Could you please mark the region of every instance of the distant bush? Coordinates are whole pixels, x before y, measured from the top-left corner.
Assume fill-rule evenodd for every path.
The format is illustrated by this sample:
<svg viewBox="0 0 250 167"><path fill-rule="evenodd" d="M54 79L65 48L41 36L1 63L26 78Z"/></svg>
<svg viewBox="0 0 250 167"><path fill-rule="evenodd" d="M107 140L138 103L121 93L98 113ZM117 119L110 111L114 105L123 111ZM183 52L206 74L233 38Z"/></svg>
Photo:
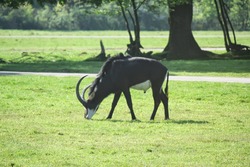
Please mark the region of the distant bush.
<svg viewBox="0 0 250 167"><path fill-rule="evenodd" d="M22 6L18 9L12 9L5 7L0 7L0 29L29 29L52 30L125 30L126 28L122 15L119 10L119 8L114 8L113 4L106 4L103 8L94 9L90 6L81 6L69 3L64 6L58 5L44 5L43 7L26 5L27 6ZM215 8L212 1L206 1L202 2L194 2L193 29L196 30L222 30L218 22ZM166 6L160 6L152 11L145 7L140 7L139 14L141 30L169 30L168 17L168 11ZM250 13L247 5L243 5L240 3L232 3L230 7L231 8L230 17L235 28L235 30L250 30Z"/></svg>

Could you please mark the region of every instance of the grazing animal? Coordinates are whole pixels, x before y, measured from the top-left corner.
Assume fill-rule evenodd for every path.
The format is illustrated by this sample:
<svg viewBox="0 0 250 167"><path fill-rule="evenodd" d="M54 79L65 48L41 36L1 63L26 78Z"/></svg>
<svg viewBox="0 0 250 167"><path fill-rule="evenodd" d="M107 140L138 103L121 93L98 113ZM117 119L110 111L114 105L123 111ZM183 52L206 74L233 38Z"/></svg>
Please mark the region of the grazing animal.
<svg viewBox="0 0 250 167"><path fill-rule="evenodd" d="M111 119L115 108L120 97L122 92L125 95L126 101L131 113L132 120L136 119L134 112L131 98L130 89L131 88L142 90L145 92L151 87L153 92L154 106L153 112L150 119L153 120L157 111L160 102L163 102L165 113L165 119L169 119L168 106L168 87L169 73L167 68L159 62L153 59L139 57L135 57L125 56L121 53L118 55L110 58L105 62L96 78L93 83L85 87L83 91L82 97L79 92L79 87L82 81L87 75L83 76L78 82L76 86L76 95L81 104L86 108L85 117L87 119L91 119L96 112L101 102L110 94L114 93L114 97L111 109L107 118L107 119ZM166 77L167 77L165 92L165 95L162 89L163 83ZM89 96L86 101L84 97L87 89L90 89Z"/></svg>

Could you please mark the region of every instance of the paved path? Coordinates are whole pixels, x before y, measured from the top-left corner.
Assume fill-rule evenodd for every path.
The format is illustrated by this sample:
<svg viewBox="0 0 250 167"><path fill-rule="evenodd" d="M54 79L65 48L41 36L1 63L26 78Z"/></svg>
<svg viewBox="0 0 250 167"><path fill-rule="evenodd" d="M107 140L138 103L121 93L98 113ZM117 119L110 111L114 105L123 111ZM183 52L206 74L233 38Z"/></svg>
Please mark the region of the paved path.
<svg viewBox="0 0 250 167"><path fill-rule="evenodd" d="M170 80L179 81L191 81L210 82L220 82L237 83L250 83L250 78L229 77L219 77L201 76L170 76ZM0 76L9 75L33 75L52 76L56 76L60 77L71 76L76 76L81 77L79 76L87 75L95 78L96 74L90 73L63 73L45 72L27 72L9 71L0 71Z"/></svg>

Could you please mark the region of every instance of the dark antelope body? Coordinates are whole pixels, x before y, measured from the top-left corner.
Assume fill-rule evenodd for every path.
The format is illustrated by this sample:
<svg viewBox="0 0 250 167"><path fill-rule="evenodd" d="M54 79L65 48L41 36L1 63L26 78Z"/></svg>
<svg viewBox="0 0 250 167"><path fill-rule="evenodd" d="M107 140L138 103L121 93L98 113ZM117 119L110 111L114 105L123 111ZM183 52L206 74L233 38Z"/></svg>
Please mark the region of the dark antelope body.
<svg viewBox="0 0 250 167"><path fill-rule="evenodd" d="M83 76L78 82L76 86L76 95L78 99L81 103L86 109L85 118L90 119L96 112L100 104L104 98L113 93L114 93L114 97L111 109L107 118L107 119L111 119L115 108L122 92L125 96L126 100L132 116L132 120L136 119L133 109L130 91L130 88L140 89L145 91L151 87L153 92L154 106L153 112L150 119L153 120L154 118L160 102L163 102L165 113L165 119L169 119L168 106L168 82L169 76L168 69L163 65L159 62L153 59L139 57L135 57L125 56L121 54L107 60L102 67L99 73L93 83L84 88L82 97L79 92L79 87L82 80L87 76ZM165 92L166 94L163 93L162 86L166 76L167 78ZM87 100L85 100L84 95L87 89L90 89L89 96Z"/></svg>

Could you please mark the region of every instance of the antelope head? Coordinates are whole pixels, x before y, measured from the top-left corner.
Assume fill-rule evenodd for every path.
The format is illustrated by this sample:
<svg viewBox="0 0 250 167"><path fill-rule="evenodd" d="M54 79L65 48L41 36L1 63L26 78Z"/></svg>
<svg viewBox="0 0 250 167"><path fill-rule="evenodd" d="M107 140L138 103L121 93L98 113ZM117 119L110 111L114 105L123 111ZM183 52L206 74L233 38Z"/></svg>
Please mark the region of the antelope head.
<svg viewBox="0 0 250 167"><path fill-rule="evenodd" d="M89 89L91 85L91 84L85 87L83 91L82 96L81 96L79 92L79 88L81 81L88 75L86 75L82 77L78 82L76 86L76 95L79 101L84 107L86 109L85 112L84 117L87 119L91 119L96 112L99 106L99 102L96 100L95 95L95 91L92 92L89 96L87 100L85 98L85 94L88 88Z"/></svg>

